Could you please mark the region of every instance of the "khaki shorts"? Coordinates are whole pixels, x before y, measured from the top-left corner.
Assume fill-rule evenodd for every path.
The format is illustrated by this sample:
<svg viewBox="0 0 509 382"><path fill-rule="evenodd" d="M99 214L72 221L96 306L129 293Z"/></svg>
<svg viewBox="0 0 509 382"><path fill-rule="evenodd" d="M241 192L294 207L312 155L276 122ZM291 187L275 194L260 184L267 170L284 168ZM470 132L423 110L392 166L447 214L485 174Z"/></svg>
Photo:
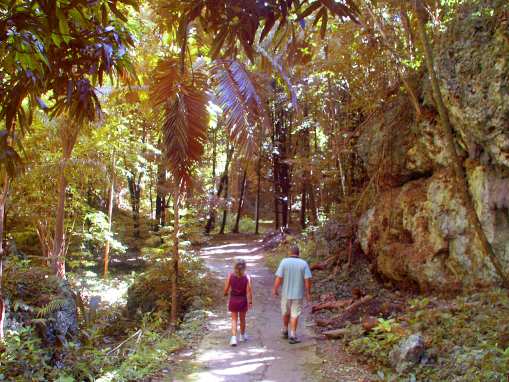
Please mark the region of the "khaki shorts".
<svg viewBox="0 0 509 382"><path fill-rule="evenodd" d="M289 314L291 318L297 318L302 314L303 300L304 299L286 299L285 297L281 297L281 305L282 315L287 315Z"/></svg>

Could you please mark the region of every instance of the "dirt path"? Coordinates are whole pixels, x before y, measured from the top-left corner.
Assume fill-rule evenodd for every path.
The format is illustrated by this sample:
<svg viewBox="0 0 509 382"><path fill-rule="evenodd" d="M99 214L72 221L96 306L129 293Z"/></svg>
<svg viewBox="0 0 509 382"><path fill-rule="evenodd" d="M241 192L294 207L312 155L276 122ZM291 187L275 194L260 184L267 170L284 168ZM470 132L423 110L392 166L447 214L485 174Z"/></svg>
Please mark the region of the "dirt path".
<svg viewBox="0 0 509 382"><path fill-rule="evenodd" d="M315 351L316 345L312 332L308 328L307 316L301 321L300 330L301 344L291 345L280 338L280 314L279 301L270 295L274 274L265 266L260 243L248 238L221 242L215 241L209 246L202 249L201 254L210 270L223 279L231 269L233 257L243 257L248 265L248 271L253 280L254 298L254 308L248 315L247 332L250 337L250 341L235 347L228 346L229 332L229 321L226 309L226 298L219 302L215 315L208 323L208 332L202 340L195 354L198 370L183 378L184 381L215 382L231 381L240 382L260 381L285 382L313 381L312 371L317 369L319 362Z"/></svg>

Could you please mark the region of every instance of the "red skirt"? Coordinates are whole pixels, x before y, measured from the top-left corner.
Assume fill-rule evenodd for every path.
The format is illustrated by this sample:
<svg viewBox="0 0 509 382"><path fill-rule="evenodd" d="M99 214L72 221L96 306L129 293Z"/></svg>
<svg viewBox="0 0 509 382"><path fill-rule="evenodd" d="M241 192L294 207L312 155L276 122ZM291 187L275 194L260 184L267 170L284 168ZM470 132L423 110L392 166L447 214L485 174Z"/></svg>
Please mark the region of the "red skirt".
<svg viewBox="0 0 509 382"><path fill-rule="evenodd" d="M231 294L228 305L228 310L231 312L244 312L248 310L248 307L247 296L232 296Z"/></svg>

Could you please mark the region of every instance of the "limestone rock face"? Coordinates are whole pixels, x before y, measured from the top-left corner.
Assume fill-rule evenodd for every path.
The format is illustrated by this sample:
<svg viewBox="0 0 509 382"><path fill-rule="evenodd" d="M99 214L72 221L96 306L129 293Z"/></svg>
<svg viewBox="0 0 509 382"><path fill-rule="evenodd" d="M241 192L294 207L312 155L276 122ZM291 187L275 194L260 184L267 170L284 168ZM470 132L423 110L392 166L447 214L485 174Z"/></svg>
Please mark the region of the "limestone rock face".
<svg viewBox="0 0 509 382"><path fill-rule="evenodd" d="M383 180L383 186L394 187L400 186L411 180L428 176L436 169L440 168L447 164L447 156L444 149L445 145L438 124L436 113L427 113L417 122L413 108L409 100L401 97L392 102L387 108L384 114L375 116L368 120L362 128L355 147L355 151L363 161L367 173L370 177L375 176Z"/></svg>
<svg viewBox="0 0 509 382"><path fill-rule="evenodd" d="M447 168L448 162L437 116L433 111L429 93L429 82L423 84L424 116L417 122L409 104L400 101L363 129L357 144L368 173L389 180L381 185L382 192L374 199L374 203L362 216L358 225L358 237L364 252L372 258L379 273L389 279L404 283L414 283L422 289L457 288L498 283L498 278L489 260L483 256L479 244L467 222L466 211L458 199L452 177ZM509 11L509 2L498 0L485 0L478 2L470 2L461 8L457 19L449 23L447 30L435 43L436 64L443 93L457 137L457 150L463 160L475 206L486 234L503 266L509 273L509 22L506 16Z"/></svg>
<svg viewBox="0 0 509 382"><path fill-rule="evenodd" d="M480 245L469 228L467 222L465 209L457 197L450 173L446 169L435 172L431 177L408 182L402 187L391 189L383 193L377 203L363 215L359 223L359 239L364 252L373 257L378 271L383 275L397 282L414 282L421 290L458 288L462 286L497 283L497 277L488 259L481 255ZM484 167L480 165L470 169L471 191L474 195L484 195L486 199L476 199L480 216L484 227L499 257L505 265L509 265L508 246L509 227L507 223L507 216L497 217L501 212L490 208L491 200L496 197L493 191L502 180L495 177L490 178Z"/></svg>
<svg viewBox="0 0 509 382"><path fill-rule="evenodd" d="M483 155L484 159L509 168L509 21L506 16L509 8L506 0L485 0L478 2L473 2L460 8L456 21L450 23L446 31L436 45L436 64L443 96L452 121L470 155Z"/></svg>

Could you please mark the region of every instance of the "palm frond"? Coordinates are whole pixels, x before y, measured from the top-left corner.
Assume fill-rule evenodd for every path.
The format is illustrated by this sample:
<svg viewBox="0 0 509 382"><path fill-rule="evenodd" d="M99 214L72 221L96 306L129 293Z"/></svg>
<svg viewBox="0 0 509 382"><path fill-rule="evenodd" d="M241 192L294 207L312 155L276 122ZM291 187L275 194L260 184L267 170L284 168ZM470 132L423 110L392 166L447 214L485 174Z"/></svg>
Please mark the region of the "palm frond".
<svg viewBox="0 0 509 382"><path fill-rule="evenodd" d="M153 105L157 107L163 105L175 96L180 75L178 68L180 67L177 59L171 57L160 61L155 69L154 80L151 86L151 100Z"/></svg>
<svg viewBox="0 0 509 382"><path fill-rule="evenodd" d="M204 151L204 145L206 141L209 115L207 110L208 98L206 92L207 77L200 67L194 69L192 73L185 71L183 74L179 68L178 61L174 59L167 59L159 63L151 93L152 103L156 106L163 106L163 118L162 125L164 140L164 151L171 171L178 184L189 185L191 178L192 169L196 163L200 161Z"/></svg>
<svg viewBox="0 0 509 382"><path fill-rule="evenodd" d="M265 48L261 46L256 47L257 52L261 54L267 61L275 71L279 73L279 75L286 85L289 93L291 102L294 109L298 108L297 94L294 86L287 71L286 71L278 58L270 54Z"/></svg>
<svg viewBox="0 0 509 382"><path fill-rule="evenodd" d="M344 4L337 2L334 0L317 0L332 13L337 16L341 18L350 19L356 23L359 23L358 15L359 13L359 9L356 5L352 0L346 0Z"/></svg>
<svg viewBox="0 0 509 382"><path fill-rule="evenodd" d="M225 124L229 132L231 138L236 144L245 148L246 152L250 152L256 148L256 127L259 123L263 128L268 128L269 124L269 119L266 108L263 86L255 75L249 72L243 64L235 60L217 60L213 67L213 72L214 78L217 84L217 97L221 107L225 114Z"/></svg>

